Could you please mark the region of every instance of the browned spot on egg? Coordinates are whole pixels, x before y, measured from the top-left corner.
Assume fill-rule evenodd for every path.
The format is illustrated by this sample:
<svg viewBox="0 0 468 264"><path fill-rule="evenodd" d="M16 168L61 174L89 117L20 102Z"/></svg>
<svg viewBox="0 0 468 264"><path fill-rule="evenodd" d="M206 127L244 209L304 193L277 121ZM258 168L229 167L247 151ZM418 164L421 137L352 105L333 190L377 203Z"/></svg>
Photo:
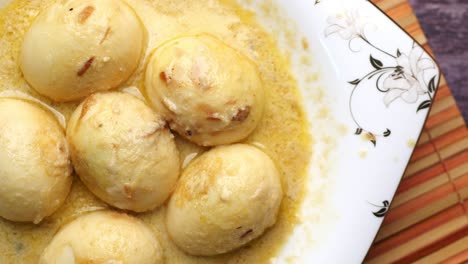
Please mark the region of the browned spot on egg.
<svg viewBox="0 0 468 264"><path fill-rule="evenodd" d="M58 149L60 153L61 151L61 153L65 152L65 148L63 144L60 144Z"/></svg>
<svg viewBox="0 0 468 264"><path fill-rule="evenodd" d="M207 115L208 116L213 116L213 115L215 112L210 105L204 104L200 104L197 106L197 110Z"/></svg>
<svg viewBox="0 0 468 264"><path fill-rule="evenodd" d="M251 107L249 106L245 106L247 107L241 108L239 109L235 116L232 117L232 121L236 121L241 122L247 119L250 113L251 109Z"/></svg>
<svg viewBox="0 0 468 264"><path fill-rule="evenodd" d="M90 109L95 103L96 102L95 99L94 95L92 95L88 97L83 104L81 111L81 113L79 119L81 119L87 114Z"/></svg>
<svg viewBox="0 0 468 264"><path fill-rule="evenodd" d="M171 81L171 77L169 76L164 72L160 72L159 76L160 80L167 84Z"/></svg>
<svg viewBox="0 0 468 264"><path fill-rule="evenodd" d="M96 9L92 6L86 6L78 15L78 22L81 24L85 23L90 16L92 15L95 10Z"/></svg>
<svg viewBox="0 0 468 264"><path fill-rule="evenodd" d="M220 173L222 173L223 164L223 160L218 157L207 158L206 156L200 156L195 162L190 165L190 173L191 177L187 178L181 178L176 188L176 191L179 195L176 203L178 207L182 207L186 201L191 201L195 199L198 199L208 194L210 189L215 185Z"/></svg>
<svg viewBox="0 0 468 264"><path fill-rule="evenodd" d="M100 46L108 37L111 32L111 28L109 27L108 27L105 32L100 42L99 43Z"/></svg>
<svg viewBox="0 0 468 264"><path fill-rule="evenodd" d="M251 229L250 229L248 230L240 236L240 239L242 239L246 237L254 231Z"/></svg>
<svg viewBox="0 0 468 264"><path fill-rule="evenodd" d="M133 218L129 217L127 214L115 212L112 211L108 213L109 215L110 216L115 219L127 219L133 221Z"/></svg>
<svg viewBox="0 0 468 264"><path fill-rule="evenodd" d="M44 161L44 164L46 164L52 160L56 160L57 158L57 152L50 146L53 146L57 144L56 140L51 137L45 136L41 136L43 137L37 137L35 140L34 144L40 152L40 156L39 154L40 159ZM53 173L53 168L51 167L47 167L46 170L48 171L48 175L51 176L58 176ZM47 130L42 130L41 132L45 133L50 132Z"/></svg>
<svg viewBox="0 0 468 264"><path fill-rule="evenodd" d="M160 72L159 76L160 80L164 81L162 82L167 82L167 78L165 72Z"/></svg>
<svg viewBox="0 0 468 264"><path fill-rule="evenodd" d="M225 105L230 106L235 105L237 102L237 100L231 99L233 100L229 100L229 101L225 103Z"/></svg>
<svg viewBox="0 0 468 264"><path fill-rule="evenodd" d="M95 56L92 57L88 59L77 73L78 76L80 77L84 75L89 69L92 65L95 59Z"/></svg>
<svg viewBox="0 0 468 264"><path fill-rule="evenodd" d="M210 121L222 121L222 119L218 117L216 117L212 115L211 115L206 118L206 119Z"/></svg>
<svg viewBox="0 0 468 264"><path fill-rule="evenodd" d="M193 136L193 131L189 130L186 130L186 135L190 137L191 136Z"/></svg>
<svg viewBox="0 0 468 264"><path fill-rule="evenodd" d="M132 187L126 184L124 186L124 191L127 197L127 198L132 199L134 195L134 191Z"/></svg>
<svg viewBox="0 0 468 264"><path fill-rule="evenodd" d="M77 256L76 255L73 263L80 264L93 264L97 263L95 261L88 258L84 258Z"/></svg>

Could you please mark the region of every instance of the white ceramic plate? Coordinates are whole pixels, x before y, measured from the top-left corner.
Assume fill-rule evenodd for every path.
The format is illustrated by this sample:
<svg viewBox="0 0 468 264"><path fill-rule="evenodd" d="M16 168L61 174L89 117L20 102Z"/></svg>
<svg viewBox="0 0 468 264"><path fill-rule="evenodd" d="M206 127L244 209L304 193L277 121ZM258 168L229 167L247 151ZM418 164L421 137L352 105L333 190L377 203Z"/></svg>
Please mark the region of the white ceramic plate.
<svg viewBox="0 0 468 264"><path fill-rule="evenodd" d="M364 258L380 226L409 160L426 118L440 80L440 71L434 60L399 27L369 1L353 0L241 0L243 4L256 13L260 22L277 37L283 49L290 54L294 73L300 85L310 124L310 130L315 142L308 180L307 193L300 216L302 220L277 258L272 259L272 263L360 263ZM0 0L0 7L10 1Z"/></svg>
<svg viewBox="0 0 468 264"><path fill-rule="evenodd" d="M315 140L313 156L311 162L308 191L302 210L302 221L277 260L279 264L289 261L293 263L361 263L365 257L384 218L419 137L439 83L440 69L433 59L401 28L369 1L359 0L277 0L278 8L273 11L265 11L262 3L272 1L246 1L246 5L256 11L262 23L276 34L290 52L295 72L305 99L306 110L311 124L311 132ZM284 21L288 21L285 29L293 30L298 42L307 43L308 52L315 67L304 67L302 51L295 45L288 44L291 33L281 31ZM311 81L310 72L315 76Z"/></svg>

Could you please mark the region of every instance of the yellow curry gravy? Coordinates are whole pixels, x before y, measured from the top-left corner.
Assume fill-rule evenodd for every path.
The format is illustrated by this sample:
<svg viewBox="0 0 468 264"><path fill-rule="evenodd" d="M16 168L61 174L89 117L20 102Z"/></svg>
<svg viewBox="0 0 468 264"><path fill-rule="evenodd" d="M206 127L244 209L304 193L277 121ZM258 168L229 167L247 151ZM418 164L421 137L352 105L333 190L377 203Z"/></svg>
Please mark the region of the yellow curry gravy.
<svg viewBox="0 0 468 264"><path fill-rule="evenodd" d="M309 161L311 143L297 85L291 74L289 64L282 56L273 38L256 22L253 14L243 9L233 0L199 0L195 1L175 0L126 0L138 14L147 29L148 37L147 51L137 71L120 89L131 87L142 88L142 77L148 56L154 48L175 37L203 32L216 36L232 47L241 51L258 65L267 92L265 116L255 131L246 141L262 149L274 159L281 173L285 196L282 205L277 224L263 236L241 249L234 252L215 257L196 257L188 255L179 250L170 240L164 227L165 206L152 212L136 215L150 226L161 242L167 263L269 263L276 255L297 222L297 215L304 192L306 169ZM90 211L108 208L105 204L93 196L83 185L75 175L73 187L64 205L54 214L38 225L10 222L0 218L0 263L36 263L42 251L60 227L79 216ZM16 0L0 11L0 92L6 90L18 90L29 94L49 104L68 118L79 102L57 104L39 95L27 85L22 76L18 61L23 36L38 13L50 4L51 0ZM177 137L177 144L185 165L195 156L206 150Z"/></svg>

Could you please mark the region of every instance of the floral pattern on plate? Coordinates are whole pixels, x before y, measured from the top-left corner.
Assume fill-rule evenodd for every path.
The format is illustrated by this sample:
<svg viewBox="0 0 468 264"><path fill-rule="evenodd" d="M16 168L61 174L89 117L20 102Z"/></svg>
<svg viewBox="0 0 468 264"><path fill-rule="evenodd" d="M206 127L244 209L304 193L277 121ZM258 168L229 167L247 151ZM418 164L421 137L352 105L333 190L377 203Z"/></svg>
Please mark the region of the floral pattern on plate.
<svg viewBox="0 0 468 264"><path fill-rule="evenodd" d="M355 41L361 41L372 48L379 56L386 56L393 60L392 64L386 65L371 54L369 56L369 62L373 69L372 71L365 73L361 77L349 82L353 87L349 103L349 109L353 120L356 126L355 134L359 135L363 134L367 140L376 146L378 137L389 137L392 132L391 128L376 124L370 120L366 120L366 116L362 115L358 109L362 101L358 97L363 97L370 98L368 91L371 89L377 90L381 95L374 95L371 97L380 96L375 100L381 100L385 107L382 111L391 111L391 106L395 101L400 100L409 104L414 104L418 102L421 97L427 98L414 108L416 113L422 110L430 108L436 88L437 74L432 75L426 74L430 70L437 69L436 63L424 51L415 41L406 54L403 49L397 49L394 54L379 47L373 44L371 40L367 37L365 32L366 28L372 25L362 18L357 10L348 10L333 16L329 16L327 20L328 27L324 31L325 37L330 37L336 35L340 38L347 41L350 52L361 52L358 50L354 49L352 43Z"/></svg>

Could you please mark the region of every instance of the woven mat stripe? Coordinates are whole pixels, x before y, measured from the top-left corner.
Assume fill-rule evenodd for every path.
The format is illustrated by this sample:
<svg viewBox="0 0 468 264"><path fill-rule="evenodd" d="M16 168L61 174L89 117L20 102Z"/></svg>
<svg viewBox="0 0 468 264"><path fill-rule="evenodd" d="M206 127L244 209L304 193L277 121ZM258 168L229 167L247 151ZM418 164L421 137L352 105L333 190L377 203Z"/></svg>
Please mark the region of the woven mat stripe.
<svg viewBox="0 0 468 264"><path fill-rule="evenodd" d="M468 260L467 238L468 232L468 130L444 77L442 76L439 89L424 129L403 179L382 227L373 246L370 250L366 262L371 263L389 263L393 262L406 263L414 262L419 263L461 263ZM376 4L409 33L431 54L433 53L410 5L406 0L373 0Z"/></svg>
<svg viewBox="0 0 468 264"><path fill-rule="evenodd" d="M405 230L383 241L379 242L374 245L372 249L369 253L368 258L370 259L383 253L387 252L391 249L395 248L407 241L424 233L436 227L446 223L452 219L459 217L464 215L464 207L460 205L456 205L449 208L448 209L418 223L414 227Z"/></svg>
<svg viewBox="0 0 468 264"><path fill-rule="evenodd" d="M441 264L457 264L462 263L468 259L468 249L466 249L458 254L454 255L446 260L441 262Z"/></svg>

